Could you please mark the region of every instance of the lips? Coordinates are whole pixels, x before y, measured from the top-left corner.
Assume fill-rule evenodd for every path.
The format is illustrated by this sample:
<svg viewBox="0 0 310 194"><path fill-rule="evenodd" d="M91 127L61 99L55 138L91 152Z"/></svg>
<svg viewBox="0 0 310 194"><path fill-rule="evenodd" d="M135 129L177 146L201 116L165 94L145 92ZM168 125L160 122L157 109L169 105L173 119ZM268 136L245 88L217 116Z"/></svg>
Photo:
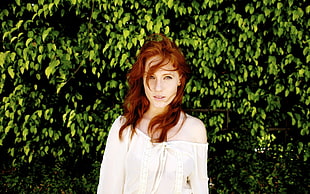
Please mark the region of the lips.
<svg viewBox="0 0 310 194"><path fill-rule="evenodd" d="M161 95L152 96L155 98L153 99L160 100L161 100L165 98L166 97Z"/></svg>

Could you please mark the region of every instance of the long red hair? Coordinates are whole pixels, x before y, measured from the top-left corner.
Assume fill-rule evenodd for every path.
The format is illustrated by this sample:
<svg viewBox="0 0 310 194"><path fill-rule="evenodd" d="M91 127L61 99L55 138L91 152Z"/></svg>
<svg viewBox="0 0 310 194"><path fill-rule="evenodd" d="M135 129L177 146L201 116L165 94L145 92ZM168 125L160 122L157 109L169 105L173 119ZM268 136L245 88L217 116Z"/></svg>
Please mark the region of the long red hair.
<svg viewBox="0 0 310 194"><path fill-rule="evenodd" d="M170 129L177 125L178 122L183 111L181 105L185 86L190 72L190 68L186 62L185 57L175 43L165 36L161 34L155 34L148 37L145 43L140 50L136 61L133 65L131 70L127 75L129 90L124 102L124 114L125 120L119 132L119 138L121 139L123 131L128 127L131 126L132 134L135 133L136 127L141 120L144 114L148 109L150 104L147 98L144 90L143 79L145 72L145 63L150 57L159 56L163 60L150 68L147 74L151 74L158 70L161 67L167 64L163 62L168 60L179 74L180 78L180 85L178 88L176 96L168 106L167 111L153 118L150 122L148 128L148 133L150 136L152 142L162 142L167 141L167 134ZM154 136L155 133L160 135L156 138Z"/></svg>

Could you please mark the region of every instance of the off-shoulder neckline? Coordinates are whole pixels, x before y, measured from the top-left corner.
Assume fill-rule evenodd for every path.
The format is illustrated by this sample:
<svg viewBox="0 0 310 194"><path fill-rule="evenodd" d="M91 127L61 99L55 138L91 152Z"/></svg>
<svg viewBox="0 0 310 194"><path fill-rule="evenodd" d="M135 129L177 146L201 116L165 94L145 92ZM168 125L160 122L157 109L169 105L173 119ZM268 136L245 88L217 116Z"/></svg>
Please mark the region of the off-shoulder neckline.
<svg viewBox="0 0 310 194"><path fill-rule="evenodd" d="M208 142L206 143L201 143L193 142L182 140L171 140L169 141L157 143L153 143L156 144L168 144L181 143L193 145L202 146L208 146ZM143 136L145 139L150 140L151 138L146 134L142 131L139 129L137 127L135 131Z"/></svg>

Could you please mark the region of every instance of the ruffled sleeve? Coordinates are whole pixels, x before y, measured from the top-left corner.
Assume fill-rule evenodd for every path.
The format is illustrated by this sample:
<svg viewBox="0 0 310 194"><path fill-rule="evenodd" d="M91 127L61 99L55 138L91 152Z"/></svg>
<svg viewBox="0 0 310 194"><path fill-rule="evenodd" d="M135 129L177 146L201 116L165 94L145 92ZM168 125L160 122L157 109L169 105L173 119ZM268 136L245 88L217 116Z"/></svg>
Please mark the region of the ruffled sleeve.
<svg viewBox="0 0 310 194"><path fill-rule="evenodd" d="M127 150L128 144L128 138L124 137L128 135L128 131L124 131L123 141L120 141L118 134L119 134L119 130L121 126L121 117L118 117L114 122L111 128L107 139L106 146L100 170L100 175L99 182L97 190L97 194L111 194L109 193L118 194L123 194L123 189L125 177L124 161Z"/></svg>
<svg viewBox="0 0 310 194"><path fill-rule="evenodd" d="M190 183L192 190L193 194L207 194L209 193L208 184L207 164L208 150L208 144L205 144L201 145L196 145L194 146L194 150L195 170L194 171L189 178L190 179Z"/></svg>

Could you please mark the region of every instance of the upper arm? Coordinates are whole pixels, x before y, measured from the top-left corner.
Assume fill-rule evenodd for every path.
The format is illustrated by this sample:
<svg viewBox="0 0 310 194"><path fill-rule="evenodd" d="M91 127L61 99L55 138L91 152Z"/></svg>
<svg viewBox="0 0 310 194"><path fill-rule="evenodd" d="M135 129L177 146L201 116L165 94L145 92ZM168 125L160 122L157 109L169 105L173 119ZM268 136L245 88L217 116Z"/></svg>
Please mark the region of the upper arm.
<svg viewBox="0 0 310 194"><path fill-rule="evenodd" d="M102 162L101 164L99 182L97 190L97 193L122 193L123 186L124 182L124 161L126 150L127 150L126 145L126 141L120 141L118 134L121 124L118 118L113 124L109 133Z"/></svg>
<svg viewBox="0 0 310 194"><path fill-rule="evenodd" d="M207 194L209 193L208 184L208 175L207 164L208 150L208 146L206 143L205 145L201 144L195 146L195 150L193 153L193 157L195 161L195 168L191 175L189 177L189 181L191 186L192 192L192 193L197 194L203 193Z"/></svg>
<svg viewBox="0 0 310 194"><path fill-rule="evenodd" d="M192 118L194 119L192 127L193 126L195 126L195 129L193 131L195 136L193 137L195 138L197 143L207 143L207 134L206 129L204 124L201 120L197 118Z"/></svg>
<svg viewBox="0 0 310 194"><path fill-rule="evenodd" d="M185 128L187 132L186 133L189 138L190 136L190 141L197 143L203 143L203 144L207 143L207 134L206 129L204 124L201 120L197 118L192 116L188 116L185 123L183 127Z"/></svg>

